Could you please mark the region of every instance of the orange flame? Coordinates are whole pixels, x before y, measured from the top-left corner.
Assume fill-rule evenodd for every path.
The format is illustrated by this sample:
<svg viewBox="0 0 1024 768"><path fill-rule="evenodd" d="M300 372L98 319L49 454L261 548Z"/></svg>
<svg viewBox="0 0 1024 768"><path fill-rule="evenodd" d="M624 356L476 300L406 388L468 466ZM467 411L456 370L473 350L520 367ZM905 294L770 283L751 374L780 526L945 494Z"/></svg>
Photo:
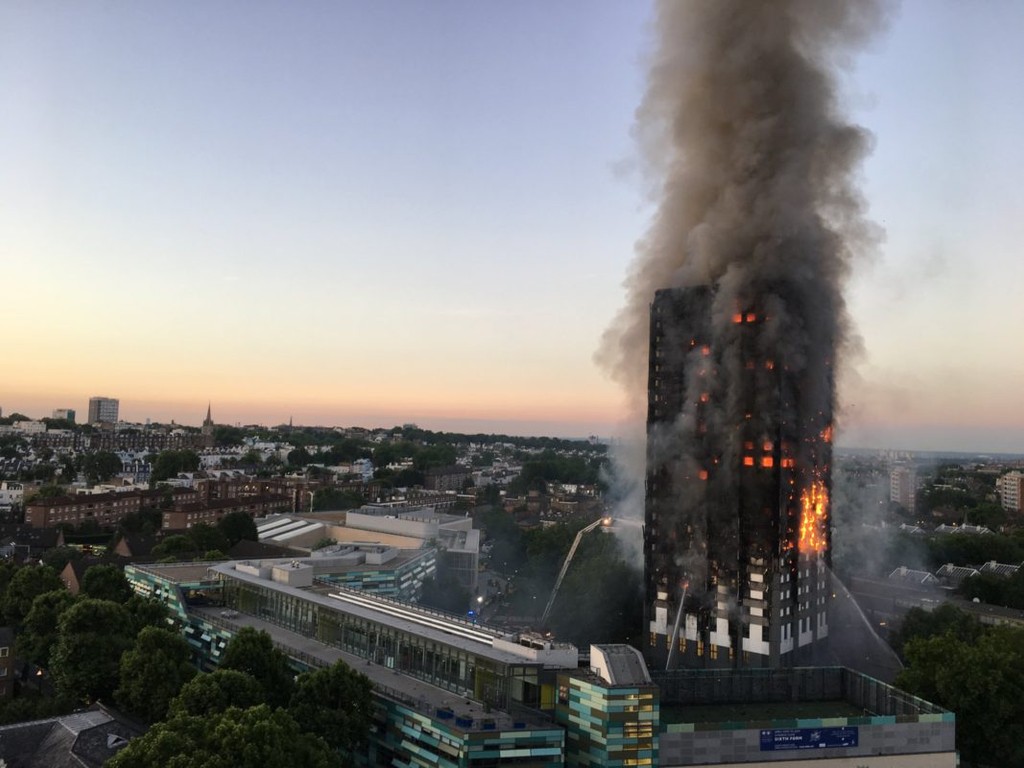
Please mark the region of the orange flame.
<svg viewBox="0 0 1024 768"><path fill-rule="evenodd" d="M799 544L800 553L823 552L826 546L825 528L827 520L829 498L824 482L816 480L801 494L801 514Z"/></svg>

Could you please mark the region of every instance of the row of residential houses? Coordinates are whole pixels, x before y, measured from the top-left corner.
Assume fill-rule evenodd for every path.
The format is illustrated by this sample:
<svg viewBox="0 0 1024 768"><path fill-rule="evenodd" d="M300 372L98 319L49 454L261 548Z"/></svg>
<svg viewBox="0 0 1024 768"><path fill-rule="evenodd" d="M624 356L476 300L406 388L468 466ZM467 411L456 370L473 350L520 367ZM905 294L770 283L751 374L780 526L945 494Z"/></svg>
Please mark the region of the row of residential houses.
<svg viewBox="0 0 1024 768"><path fill-rule="evenodd" d="M934 574L928 571L900 566L889 575L889 580L915 585L955 588L960 586L965 579L984 574L988 574L1008 578L1017 573L1024 564L1007 564L989 561L977 567L959 566L949 563L940 567Z"/></svg>
<svg viewBox="0 0 1024 768"><path fill-rule="evenodd" d="M127 517L146 508L161 508L163 517L162 527L166 529L184 529L198 523L215 523L229 513L240 511L256 516L292 510L292 500L286 496L263 493L248 494L225 498L204 498L199 491L183 488L162 489L65 496L33 500L25 507L25 523L34 528L48 528L68 525L77 527L90 520L100 527L115 526Z"/></svg>

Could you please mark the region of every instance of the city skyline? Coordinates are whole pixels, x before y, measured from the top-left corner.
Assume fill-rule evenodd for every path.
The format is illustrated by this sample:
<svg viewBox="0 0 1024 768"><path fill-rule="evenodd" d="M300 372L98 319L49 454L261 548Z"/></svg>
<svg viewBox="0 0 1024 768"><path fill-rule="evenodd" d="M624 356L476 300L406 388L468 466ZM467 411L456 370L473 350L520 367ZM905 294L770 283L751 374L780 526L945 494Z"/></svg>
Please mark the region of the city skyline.
<svg viewBox="0 0 1024 768"><path fill-rule="evenodd" d="M39 417L65 406L82 412L97 392L120 399L123 419L200 424L210 401L217 422L391 426L409 421L431 429L573 436L616 434L630 415L622 393L591 360L601 334L622 302L621 281L652 214L631 133L651 45L649 7L608 3L413 6L309 5L303 9L226 3L201 11L175 4L121 8L45 3L0 8L0 92L10 117L1 128L0 249L8 291L0 315L8 334L0 407ZM1023 97L1013 84L1024 9L1005 2L978 8L950 3L907 2L894 14L887 33L848 65L845 110L875 138L861 178L869 215L886 233L873 262L858 265L847 290L848 305L864 352L840 364L839 445L1020 452L1024 418L1014 406L1024 378L1024 365L1004 348L1024 316L1014 293L1023 271L1012 250L1020 234Z"/></svg>

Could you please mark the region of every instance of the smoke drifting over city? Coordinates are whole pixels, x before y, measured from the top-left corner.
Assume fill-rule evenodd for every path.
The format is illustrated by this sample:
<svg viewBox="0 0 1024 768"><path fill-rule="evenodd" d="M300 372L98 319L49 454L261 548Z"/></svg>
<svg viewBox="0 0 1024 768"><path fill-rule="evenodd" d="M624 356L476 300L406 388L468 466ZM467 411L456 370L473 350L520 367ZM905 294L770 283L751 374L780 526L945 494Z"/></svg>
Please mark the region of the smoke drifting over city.
<svg viewBox="0 0 1024 768"><path fill-rule="evenodd" d="M640 408L646 393L649 307L656 289L717 283L715 333L723 331L738 306L758 297L772 317L763 343L786 347L790 361L832 358L834 348L847 342L847 321L841 289L856 256L874 243L877 232L864 218L864 203L854 184L855 171L872 143L868 134L842 118L835 75L845 58L880 27L884 15L880 3L803 0L767 3L664 0L657 6L656 35L645 95L637 113L636 131L658 206L626 282L628 300L605 335L599 357ZM819 380L820 397L831 397L831 376Z"/></svg>

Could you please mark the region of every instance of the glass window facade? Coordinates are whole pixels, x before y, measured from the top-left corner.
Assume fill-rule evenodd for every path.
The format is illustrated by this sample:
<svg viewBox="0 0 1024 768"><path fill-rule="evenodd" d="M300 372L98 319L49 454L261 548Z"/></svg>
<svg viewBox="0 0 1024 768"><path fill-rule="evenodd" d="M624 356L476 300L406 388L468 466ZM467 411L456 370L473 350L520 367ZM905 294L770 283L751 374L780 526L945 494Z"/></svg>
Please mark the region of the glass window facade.
<svg viewBox="0 0 1024 768"><path fill-rule="evenodd" d="M469 696L500 709L516 704L534 707L540 706L540 664L505 664L451 644L434 641L421 635L315 603L301 595L281 591L274 586L227 579L224 583L224 601L229 607L341 649L359 657L461 695Z"/></svg>
<svg viewBox="0 0 1024 768"><path fill-rule="evenodd" d="M470 730L460 728L456 717L445 719L429 715L390 699L380 698L377 705L380 710L377 720L386 722L361 766L397 765L421 768L494 768L511 765L521 768L562 768L565 764L565 732L553 723L546 727L520 723L512 730L488 730L487 726Z"/></svg>
<svg viewBox="0 0 1024 768"><path fill-rule="evenodd" d="M376 719L366 756L355 756L357 766L395 765L440 768L488 768L511 765L521 768L560 768L565 765L566 731L536 711L544 689L553 690L556 672L528 660L520 664L468 649L453 637L451 644L343 610L344 603L335 608L317 595L275 584L238 579L193 565L194 573L130 566L129 579L136 592L164 601L178 618L185 637L203 669L214 669L232 635L217 619L188 608L195 604L224 606L223 612L238 611L330 645L384 667L451 692L450 706L410 699L380 684L374 699ZM473 715L459 703L481 702Z"/></svg>
<svg viewBox="0 0 1024 768"><path fill-rule="evenodd" d="M621 766L656 766L660 708L658 688L653 685L623 686L608 686L596 675L566 672L558 675L558 705L556 709L556 720L567 729L566 766L591 766L605 768L617 768Z"/></svg>
<svg viewBox="0 0 1024 768"><path fill-rule="evenodd" d="M359 590L366 593L380 595L406 601L411 601L420 597L424 580L433 576L436 571L436 554L434 550L427 550L416 557L393 568L380 566L348 569L342 572L317 576L318 581L327 584Z"/></svg>

